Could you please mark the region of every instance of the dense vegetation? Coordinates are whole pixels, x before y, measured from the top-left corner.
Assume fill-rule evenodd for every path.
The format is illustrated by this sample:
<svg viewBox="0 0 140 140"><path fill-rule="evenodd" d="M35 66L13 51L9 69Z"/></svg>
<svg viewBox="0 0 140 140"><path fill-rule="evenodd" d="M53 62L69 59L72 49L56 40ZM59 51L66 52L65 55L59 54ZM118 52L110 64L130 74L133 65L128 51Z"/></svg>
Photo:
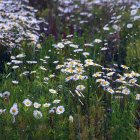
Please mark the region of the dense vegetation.
<svg viewBox="0 0 140 140"><path fill-rule="evenodd" d="M114 2L96 4L92 1L80 2L82 1L54 1L42 0L41 2L37 0L31 1L28 3L38 9L37 18L41 17L41 25L39 32L34 29L30 30L29 39L24 39L20 41L20 45L12 48L1 43L0 63L1 65L0 82L0 139L5 140L35 140L99 140L140 140L140 116L139 112L140 108L140 78L140 60L140 48L139 13L139 7L137 3L124 3ZM35 21L35 28L40 20ZM13 32L17 35L14 29L8 32ZM45 26L45 20L48 22L46 28ZM29 21L23 23L29 25ZM32 18L35 18L34 13ZM32 8L28 7L34 11Z"/></svg>

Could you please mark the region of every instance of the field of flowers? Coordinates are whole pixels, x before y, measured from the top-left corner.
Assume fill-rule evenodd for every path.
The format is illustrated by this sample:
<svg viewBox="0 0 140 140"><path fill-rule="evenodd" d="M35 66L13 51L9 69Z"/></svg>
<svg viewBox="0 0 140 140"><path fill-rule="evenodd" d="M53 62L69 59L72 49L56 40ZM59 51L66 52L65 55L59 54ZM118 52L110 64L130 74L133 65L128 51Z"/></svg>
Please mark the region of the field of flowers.
<svg viewBox="0 0 140 140"><path fill-rule="evenodd" d="M50 1L44 0L22 0L24 1L7 0L7 2L2 0L0 3L0 68L0 140L140 140L140 46L140 10L140 3L136 2L119 1L77 0L54 0Z"/></svg>

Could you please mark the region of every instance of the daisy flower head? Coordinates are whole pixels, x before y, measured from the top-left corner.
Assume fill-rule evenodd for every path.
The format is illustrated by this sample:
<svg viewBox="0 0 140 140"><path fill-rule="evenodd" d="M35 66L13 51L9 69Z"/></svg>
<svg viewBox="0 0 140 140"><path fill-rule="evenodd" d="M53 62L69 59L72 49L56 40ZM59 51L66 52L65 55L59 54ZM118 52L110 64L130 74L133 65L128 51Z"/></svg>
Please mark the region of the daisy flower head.
<svg viewBox="0 0 140 140"><path fill-rule="evenodd" d="M108 86L107 90L109 93L114 94L115 93L113 89L109 87Z"/></svg>
<svg viewBox="0 0 140 140"><path fill-rule="evenodd" d="M54 100L53 103L56 104L60 103L61 100Z"/></svg>
<svg viewBox="0 0 140 140"><path fill-rule="evenodd" d="M41 106L42 105L36 102L35 101L33 105L35 109L36 108L40 108Z"/></svg>
<svg viewBox="0 0 140 140"><path fill-rule="evenodd" d="M99 72L94 73L92 76L95 77L101 77L103 75Z"/></svg>
<svg viewBox="0 0 140 140"><path fill-rule="evenodd" d="M137 80L136 78L133 78L129 80L129 83L134 84L138 81Z"/></svg>
<svg viewBox="0 0 140 140"><path fill-rule="evenodd" d="M14 103L10 110L10 114L13 114L11 115L16 116L17 115L19 111L18 110L17 103Z"/></svg>
<svg viewBox="0 0 140 140"><path fill-rule="evenodd" d="M57 91L53 89L49 89L49 92L53 94L57 94Z"/></svg>
<svg viewBox="0 0 140 140"><path fill-rule="evenodd" d="M130 90L128 88L124 88L122 91L123 94L128 95L130 94Z"/></svg>
<svg viewBox="0 0 140 140"><path fill-rule="evenodd" d="M100 39L95 39L94 42L97 43L101 43L103 41Z"/></svg>
<svg viewBox="0 0 140 140"><path fill-rule="evenodd" d="M61 43L59 43L55 46L60 49L64 48L64 44L60 42Z"/></svg>
<svg viewBox="0 0 140 140"><path fill-rule="evenodd" d="M52 104L48 103L43 104L43 108L44 106L45 108L50 106Z"/></svg>
<svg viewBox="0 0 140 140"><path fill-rule="evenodd" d="M76 90L81 91L85 90L85 86L83 85L78 85L76 88Z"/></svg>
<svg viewBox="0 0 140 140"><path fill-rule="evenodd" d="M133 27L133 24L129 23L128 25L127 23L127 28L129 29Z"/></svg>
<svg viewBox="0 0 140 140"><path fill-rule="evenodd" d="M105 80L106 81L102 81L101 84L103 87L109 86L111 84L109 82Z"/></svg>
<svg viewBox="0 0 140 140"><path fill-rule="evenodd" d="M87 59L86 58L85 63L86 66L93 65L94 64L92 59Z"/></svg>
<svg viewBox="0 0 140 140"><path fill-rule="evenodd" d="M60 114L64 113L65 109L63 106L58 106L56 109L56 114Z"/></svg>
<svg viewBox="0 0 140 140"><path fill-rule="evenodd" d="M13 80L12 83L16 85L19 84L19 81L15 80Z"/></svg>
<svg viewBox="0 0 140 140"><path fill-rule="evenodd" d="M32 104L32 103L29 99L25 99L23 102L23 103L26 107L30 107Z"/></svg>
<svg viewBox="0 0 140 140"><path fill-rule="evenodd" d="M132 10L131 11L131 16L133 16L137 14L138 10L139 9L134 9Z"/></svg>

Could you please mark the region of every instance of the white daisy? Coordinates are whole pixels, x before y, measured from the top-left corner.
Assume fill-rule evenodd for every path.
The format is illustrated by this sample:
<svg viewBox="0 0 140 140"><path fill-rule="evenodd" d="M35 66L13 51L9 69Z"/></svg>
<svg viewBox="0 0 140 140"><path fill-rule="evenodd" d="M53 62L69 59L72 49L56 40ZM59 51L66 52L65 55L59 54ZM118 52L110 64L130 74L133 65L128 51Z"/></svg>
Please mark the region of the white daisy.
<svg viewBox="0 0 140 140"><path fill-rule="evenodd" d="M23 102L24 105L28 107L29 107L33 104L32 103L29 99L25 99Z"/></svg>
<svg viewBox="0 0 140 140"><path fill-rule="evenodd" d="M64 113L65 110L63 106L58 106L56 110L56 114L60 114Z"/></svg>
<svg viewBox="0 0 140 140"><path fill-rule="evenodd" d="M16 116L17 115L19 111L18 110L17 103L14 103L10 110L10 114L13 114L11 115Z"/></svg>
<svg viewBox="0 0 140 140"><path fill-rule="evenodd" d="M48 103L46 103L42 105L44 106L42 107L48 107L52 104Z"/></svg>
<svg viewBox="0 0 140 140"><path fill-rule="evenodd" d="M49 92L53 94L57 94L57 91L53 89L49 89Z"/></svg>
<svg viewBox="0 0 140 140"><path fill-rule="evenodd" d="M33 106L36 108L40 108L41 106L42 105L36 102L34 102Z"/></svg>
<svg viewBox="0 0 140 140"><path fill-rule="evenodd" d="M81 91L82 91L86 88L85 87L84 85L78 85L76 88L76 90Z"/></svg>

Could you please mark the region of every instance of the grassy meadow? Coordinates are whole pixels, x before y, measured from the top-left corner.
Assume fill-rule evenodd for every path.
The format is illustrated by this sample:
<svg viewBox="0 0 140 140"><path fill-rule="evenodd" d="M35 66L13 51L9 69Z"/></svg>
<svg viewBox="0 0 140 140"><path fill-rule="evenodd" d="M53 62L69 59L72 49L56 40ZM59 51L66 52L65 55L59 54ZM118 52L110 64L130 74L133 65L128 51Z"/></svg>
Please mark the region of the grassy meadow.
<svg viewBox="0 0 140 140"><path fill-rule="evenodd" d="M47 32L40 33L41 37L40 41L30 40L23 40L20 47L10 48L9 59L2 62L2 70L0 73L0 140L140 140L140 50L140 37L139 8L132 5L123 4L95 6L87 10L93 14L93 17L88 16L86 23L82 16L87 14L81 14L82 7L78 10L74 11L74 20L67 19L70 15L65 14L59 17L57 13L54 18L53 14L58 10L55 4L50 2L47 6L42 8L37 14L40 17L48 19L49 23ZM54 8L48 10L49 4ZM5 48L1 45L1 52Z"/></svg>

